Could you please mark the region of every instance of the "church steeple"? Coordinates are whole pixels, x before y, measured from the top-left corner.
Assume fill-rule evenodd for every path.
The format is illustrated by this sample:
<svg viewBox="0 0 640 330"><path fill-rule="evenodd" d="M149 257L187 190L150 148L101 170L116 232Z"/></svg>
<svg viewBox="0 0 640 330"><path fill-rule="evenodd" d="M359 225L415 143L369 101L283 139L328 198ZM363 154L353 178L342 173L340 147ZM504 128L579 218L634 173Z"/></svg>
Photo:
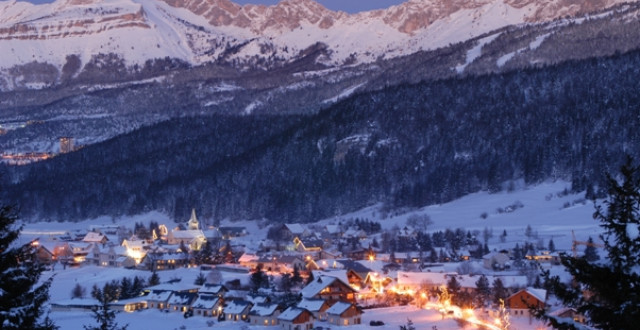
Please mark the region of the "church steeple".
<svg viewBox="0 0 640 330"><path fill-rule="evenodd" d="M196 216L195 207L192 211L191 217L188 222L188 229L191 230L198 230L199 228L199 224L198 220Z"/></svg>

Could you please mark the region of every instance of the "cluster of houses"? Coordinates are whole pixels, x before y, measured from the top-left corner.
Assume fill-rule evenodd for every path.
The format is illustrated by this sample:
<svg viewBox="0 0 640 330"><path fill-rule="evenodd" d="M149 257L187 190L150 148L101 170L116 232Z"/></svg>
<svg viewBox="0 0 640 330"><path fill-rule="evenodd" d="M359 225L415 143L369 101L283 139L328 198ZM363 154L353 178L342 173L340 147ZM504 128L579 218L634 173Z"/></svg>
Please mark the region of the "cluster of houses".
<svg viewBox="0 0 640 330"><path fill-rule="evenodd" d="M188 316L196 316L216 318L221 322L247 322L253 325L275 326L280 325L284 329L312 329L315 320L325 321L334 325L347 325L360 324L363 311L356 303L357 291L338 277L319 274L317 278L305 286L299 293L302 300L295 305L287 308L272 300L273 295L253 293L248 291L230 290L220 284L191 285L178 282L161 284L147 288L141 296L126 300L116 301L110 304L112 309L127 312L132 312L143 309L156 309L171 313L182 313ZM52 303L52 310L57 311L90 310L97 307L97 301L90 299L71 299L71 300Z"/></svg>
<svg viewBox="0 0 640 330"><path fill-rule="evenodd" d="M283 241L264 240L257 251L249 252L235 246L231 250L233 265L228 263L200 268L218 271L247 273L259 267L270 274L281 274L299 271L302 275L313 279L298 292L303 299L295 305L286 308L266 297L230 290L222 283L199 285L164 284L148 288L143 296L128 300L113 303L113 308L128 312L143 309L156 309L235 322L244 321L256 325L282 325L283 329L311 329L315 319L338 325L361 324L362 307L368 299L375 299L389 291L410 294L427 287L431 289L440 288L455 276L462 290L470 293L476 290L477 275L459 275L432 264L422 268L414 265L425 264L419 253L401 253L385 254L370 245L365 248L361 244L339 251L333 242L344 237L366 242L368 236L362 230L341 228L336 225L328 225L320 230L310 230L301 224L284 224L278 229ZM169 230L163 226L153 233L154 240L139 239L134 236L119 240L121 228L109 226L95 228L85 233L70 233L60 240L40 243L38 250L39 259L44 262L59 262L65 266L85 263L106 267L125 267L160 271L195 266L192 254L202 249L206 242L237 241L247 232L241 227L222 227L202 231L194 210L185 227ZM527 277L519 275L493 275L488 277L490 284L498 277L514 293L504 301L512 316L530 316L527 304L545 306L547 293L540 289L527 288ZM512 260L508 251L494 251L483 256L482 267L492 271L508 269ZM74 300L52 304L55 310L89 309L95 301ZM550 264L558 262L557 254L543 252L528 254L527 259ZM456 251L457 260L469 259L464 252ZM403 228L400 235L411 235L411 228Z"/></svg>

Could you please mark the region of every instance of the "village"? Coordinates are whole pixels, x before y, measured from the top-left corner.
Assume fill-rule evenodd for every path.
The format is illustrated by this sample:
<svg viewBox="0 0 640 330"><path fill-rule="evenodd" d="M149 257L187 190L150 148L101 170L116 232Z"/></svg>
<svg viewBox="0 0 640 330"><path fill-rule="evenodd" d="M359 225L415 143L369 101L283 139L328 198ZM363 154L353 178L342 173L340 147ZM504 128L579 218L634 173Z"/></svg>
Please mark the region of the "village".
<svg viewBox="0 0 640 330"><path fill-rule="evenodd" d="M144 271L148 276L125 277L104 284L104 289L115 288L119 296L108 305L114 310L124 313L153 309L168 313L180 313L186 318L206 318L209 326L235 324L290 329L311 329L332 326L348 327L363 324L363 314L387 307L404 306L434 310L443 317L489 329L507 329L513 321L525 325L540 324L531 313L532 306L550 309L558 316L581 322L585 319L573 310L554 303L541 279L541 270L549 270L559 265L560 251L555 249L553 239L543 241L530 226L523 228L526 238L509 249L492 247L489 242L504 242L509 235L507 231L450 229L429 232L429 216L410 217L402 228L382 229L379 223L365 219L346 219L335 224L281 224L264 226L260 235L250 234L246 228L202 225L194 209L189 219L173 228L152 221L147 225L136 223L133 229L118 225L91 226L84 231L60 232L32 241L37 247L39 260L56 272L93 267L109 270L126 269ZM78 283L69 294L70 299L51 300L51 312L90 312L98 302L86 292L96 290ZM592 253L599 244L573 239L569 253ZM184 281L179 275L160 282L158 273L181 270L198 273L196 280ZM367 326L385 326L385 321L370 319Z"/></svg>

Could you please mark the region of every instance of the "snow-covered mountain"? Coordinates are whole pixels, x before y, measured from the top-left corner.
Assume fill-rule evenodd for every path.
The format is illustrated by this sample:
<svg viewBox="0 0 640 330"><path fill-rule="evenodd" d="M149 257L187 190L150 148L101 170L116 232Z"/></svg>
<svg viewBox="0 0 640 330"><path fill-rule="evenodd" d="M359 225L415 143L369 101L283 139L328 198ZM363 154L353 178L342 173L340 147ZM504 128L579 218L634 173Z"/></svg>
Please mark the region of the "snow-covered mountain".
<svg viewBox="0 0 640 330"><path fill-rule="evenodd" d="M574 0L537 1L533 0L412 0L386 9L352 14L330 11L312 0L285 0L274 6L252 5L239 5L227 0L59 0L50 4L35 5L11 0L0 3L0 90L37 89L60 84L65 77L77 75L90 63L99 66L104 59L95 60L99 54L116 54L126 67L141 66L151 59L175 58L193 65L208 63L231 65L237 68L258 68L267 69L284 65L318 49L317 45L322 45L323 54L315 60L327 66L372 62L382 58L393 58L466 40L505 26L526 22L541 22L609 7L623 0L578 1Z"/></svg>

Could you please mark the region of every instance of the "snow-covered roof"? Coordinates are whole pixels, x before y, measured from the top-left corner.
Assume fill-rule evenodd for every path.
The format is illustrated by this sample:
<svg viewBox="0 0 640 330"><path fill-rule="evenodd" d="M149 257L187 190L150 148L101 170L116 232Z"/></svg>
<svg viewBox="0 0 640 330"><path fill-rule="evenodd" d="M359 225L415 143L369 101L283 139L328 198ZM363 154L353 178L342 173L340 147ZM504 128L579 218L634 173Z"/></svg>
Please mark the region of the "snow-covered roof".
<svg viewBox="0 0 640 330"><path fill-rule="evenodd" d="M427 283L435 285L439 285L446 284L447 280L445 275L458 275L454 272L446 273L419 272L410 272L398 271L397 276L397 284L402 285L418 286L423 283Z"/></svg>
<svg viewBox="0 0 640 330"><path fill-rule="evenodd" d="M341 259L336 261L343 265L345 269L354 271L357 273L367 273L373 270L371 270L371 269L362 264L350 259Z"/></svg>
<svg viewBox="0 0 640 330"><path fill-rule="evenodd" d="M169 304L174 305L191 305L191 304L197 297L197 293L183 292L174 292L170 297L168 301Z"/></svg>
<svg viewBox="0 0 640 330"><path fill-rule="evenodd" d="M255 304L251 309L249 313L250 315L263 316L269 316L274 314L277 309L278 311L279 305L274 303L273 304L267 303L258 303L260 304Z"/></svg>
<svg viewBox="0 0 640 330"><path fill-rule="evenodd" d="M316 277L315 273L314 275L315 279L301 290L300 293L303 298L313 298L318 294L325 288L331 285L336 282L341 282L347 287L351 288L348 283L348 281L344 281L336 277L331 276L327 276L321 275Z"/></svg>
<svg viewBox="0 0 640 330"><path fill-rule="evenodd" d="M217 294L223 291L227 291L225 287L223 285L217 284L213 284L205 283L200 287L199 292L202 293L210 293Z"/></svg>
<svg viewBox="0 0 640 330"><path fill-rule="evenodd" d="M229 302L228 302L226 307L224 309L224 313L227 314L240 314L244 312L246 308L251 308L253 304L247 301L241 300L234 300Z"/></svg>
<svg viewBox="0 0 640 330"><path fill-rule="evenodd" d="M96 232L88 232L84 237L82 241L85 242L94 242L92 243L98 242L102 242L103 239L106 238L103 234Z"/></svg>
<svg viewBox="0 0 640 330"><path fill-rule="evenodd" d="M136 297L128 299L120 300L110 303L110 305L117 306L123 306L128 304L144 302L148 300L148 297L146 296L139 296L137 297Z"/></svg>
<svg viewBox="0 0 640 330"><path fill-rule="evenodd" d="M116 262L119 263L123 263L132 257L127 256L118 256L120 257L116 258Z"/></svg>
<svg viewBox="0 0 640 330"><path fill-rule="evenodd" d="M154 286L147 288L149 290L153 292L160 291L175 291L173 292L190 291L197 292L200 287L196 285L188 283L178 282L173 283L164 283Z"/></svg>
<svg viewBox="0 0 640 330"><path fill-rule="evenodd" d="M244 298L248 301L254 304L260 304L267 303L269 299L267 296L259 295L248 295Z"/></svg>
<svg viewBox="0 0 640 330"><path fill-rule="evenodd" d="M290 307L278 316L278 320L288 321L292 321L294 320L300 315L306 311L306 310L302 308Z"/></svg>
<svg viewBox="0 0 640 330"><path fill-rule="evenodd" d="M219 303L219 299L217 295L211 294L199 294L196 300L192 303L192 308L203 309L212 309Z"/></svg>
<svg viewBox="0 0 640 330"><path fill-rule="evenodd" d="M329 308L326 312L327 314L340 315L349 309L352 305L351 303L344 302L338 301L340 302L337 302Z"/></svg>
<svg viewBox="0 0 640 330"><path fill-rule="evenodd" d="M164 302L168 301L172 293L171 291L154 291L147 295L146 297L148 301L160 301Z"/></svg>
<svg viewBox="0 0 640 330"><path fill-rule="evenodd" d="M171 232L174 239L189 239L204 238L205 236L202 230L175 230Z"/></svg>
<svg viewBox="0 0 640 330"><path fill-rule="evenodd" d="M349 283L346 269L332 269L324 271L318 270L313 270L312 273L315 279L321 276L327 276L334 277L339 279L343 282L345 283ZM339 265L342 266L342 264Z"/></svg>
<svg viewBox="0 0 640 330"><path fill-rule="evenodd" d="M331 234L336 234L340 233L341 229L339 225L326 225L325 227L327 232Z"/></svg>
<svg viewBox="0 0 640 330"><path fill-rule="evenodd" d="M323 305L327 304L326 300L320 299L302 299L297 305L298 308L303 308L308 310L312 312L316 312L320 311Z"/></svg>
<svg viewBox="0 0 640 330"><path fill-rule="evenodd" d="M476 288L476 283L480 277L479 275L460 275L454 272L445 272L441 273L431 272L410 272L398 271L397 276L397 283L400 285L419 286L423 283L426 283L438 286L442 285L446 285L452 276L455 276L458 283L465 288ZM502 281L505 287L522 287L527 285L527 278L523 275L515 275L495 276L487 275L488 283L492 283L498 278Z"/></svg>
<svg viewBox="0 0 640 330"><path fill-rule="evenodd" d="M285 224L285 225L290 232L295 235L300 235L304 233L305 229L301 224Z"/></svg>
<svg viewBox="0 0 640 330"><path fill-rule="evenodd" d="M545 302L546 300L547 295L547 291L543 289L539 289L531 287L528 287L526 290L529 294L533 296L540 301Z"/></svg>
<svg viewBox="0 0 640 330"><path fill-rule="evenodd" d="M244 253L238 260L239 263L249 262L256 261L260 259L257 255L253 254Z"/></svg>

